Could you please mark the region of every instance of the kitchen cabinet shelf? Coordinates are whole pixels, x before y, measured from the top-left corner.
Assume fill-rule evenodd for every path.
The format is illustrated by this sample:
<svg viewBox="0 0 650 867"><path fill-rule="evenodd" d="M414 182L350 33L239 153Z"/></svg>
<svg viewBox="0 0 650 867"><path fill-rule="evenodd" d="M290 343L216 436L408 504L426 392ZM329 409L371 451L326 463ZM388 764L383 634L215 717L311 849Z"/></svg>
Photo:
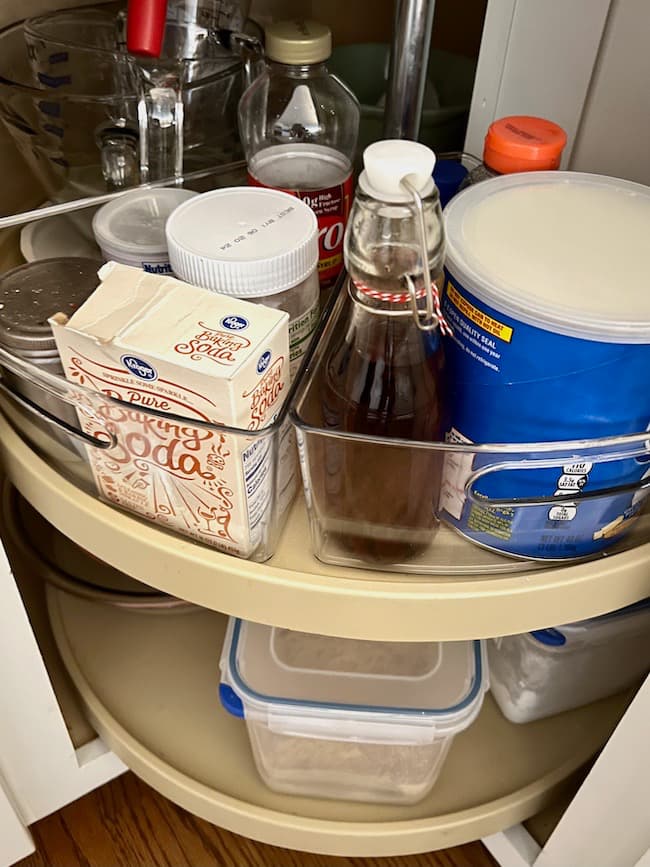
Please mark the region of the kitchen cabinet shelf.
<svg viewBox="0 0 650 867"><path fill-rule="evenodd" d="M296 501L274 558L263 564L237 559L173 535L103 503L70 482L31 449L4 417L0 417L0 447L8 476L25 498L56 528L92 554L130 576L170 594L206 608L260 622L317 633L380 640L452 640L487 637L531 630L602 614L650 595L650 574L647 568L650 543L593 561L535 571L500 575L443 575L421 576L334 567L322 564L310 554L306 511L300 496ZM445 530L461 554L469 543Z"/></svg>
<svg viewBox="0 0 650 867"><path fill-rule="evenodd" d="M221 709L218 698L219 658L226 617L205 611L158 615L125 611L70 596L52 587L48 592L49 613L59 650L86 709L90 721L107 745L142 779L179 805L220 826L258 840L295 849L350 856L404 854L451 846L488 835L522 820L547 807L566 779L604 744L624 710L628 696L618 696L572 712L524 726L513 725L500 715L489 695L477 723L456 738L438 784L423 802L410 806L373 805L293 797L270 792L256 774L244 724Z"/></svg>

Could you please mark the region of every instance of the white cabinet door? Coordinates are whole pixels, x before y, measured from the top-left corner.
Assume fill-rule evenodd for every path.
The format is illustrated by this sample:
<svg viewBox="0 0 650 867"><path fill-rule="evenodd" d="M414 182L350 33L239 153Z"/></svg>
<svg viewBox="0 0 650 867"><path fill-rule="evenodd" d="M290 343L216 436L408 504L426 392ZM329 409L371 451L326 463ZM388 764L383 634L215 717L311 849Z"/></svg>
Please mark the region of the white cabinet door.
<svg viewBox="0 0 650 867"><path fill-rule="evenodd" d="M30 839L25 827L118 775L125 769L123 764L97 739L77 750L72 743L4 550L0 545L0 691L2 711L0 715L0 851L0 866L9 864L31 851L22 849Z"/></svg>
<svg viewBox="0 0 650 867"><path fill-rule="evenodd" d="M563 158L563 169L569 163L607 18L611 0L488 0L487 9L466 138L465 150L479 156L483 149L483 140L488 126L495 118L515 114L530 114L546 117L560 124L567 131L568 141Z"/></svg>

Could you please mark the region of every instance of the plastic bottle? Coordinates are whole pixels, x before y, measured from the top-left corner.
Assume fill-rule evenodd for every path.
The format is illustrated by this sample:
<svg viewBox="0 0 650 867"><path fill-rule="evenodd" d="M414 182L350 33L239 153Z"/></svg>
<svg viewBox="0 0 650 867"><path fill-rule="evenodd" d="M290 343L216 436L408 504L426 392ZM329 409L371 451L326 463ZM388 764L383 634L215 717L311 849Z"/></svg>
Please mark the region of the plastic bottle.
<svg viewBox="0 0 650 867"><path fill-rule="evenodd" d="M289 21L272 24L266 31L267 69L244 93L239 103L239 121L240 133L248 164L249 182L254 185L276 188L295 195L311 207L319 219L319 276L321 288L327 288L334 283L342 267L343 239L353 193L352 164L357 141L360 111L356 98L339 80L328 72L325 62L331 53L331 31L325 26L313 21Z"/></svg>
<svg viewBox="0 0 650 867"><path fill-rule="evenodd" d="M503 174L520 172L554 170L559 168L562 153L567 141L566 133L559 125L547 119L531 116L508 116L495 121L489 126L484 142L483 163L470 171L460 188Z"/></svg>
<svg viewBox="0 0 650 867"><path fill-rule="evenodd" d="M441 286L444 245L444 234L438 194L431 177L435 156L426 146L410 141L385 141L372 144L364 152L364 165L345 237L345 262L349 275L347 321L342 323L340 340L326 360L323 391L323 415L326 428L377 437L425 441L440 440L444 429L441 383L443 361L436 293L426 291L432 283ZM392 449L361 440L331 438L325 460L326 488L331 499L328 512L339 516L337 541L362 561L398 564L430 545L436 525L434 507L439 491L441 456L435 451L401 445ZM412 291L417 299L417 316L412 304ZM421 220L414 192L421 202Z"/></svg>

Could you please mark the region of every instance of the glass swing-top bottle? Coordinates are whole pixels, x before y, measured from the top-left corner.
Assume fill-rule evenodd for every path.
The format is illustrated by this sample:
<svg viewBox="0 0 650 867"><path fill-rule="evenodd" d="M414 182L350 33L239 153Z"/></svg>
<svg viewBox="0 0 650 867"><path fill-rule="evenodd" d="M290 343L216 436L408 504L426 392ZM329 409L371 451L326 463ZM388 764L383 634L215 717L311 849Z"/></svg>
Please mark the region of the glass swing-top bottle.
<svg viewBox="0 0 650 867"><path fill-rule="evenodd" d="M415 142L398 140L373 143L364 151L364 164L345 237L345 263L348 273L347 319L325 364L323 391L323 418L328 430L359 434L356 438L331 437L324 464L324 484L331 529L337 543L357 560L396 565L417 555L431 543L437 522L434 511L439 492L442 456L437 450L400 443L390 444L390 439L431 442L440 440L444 432L442 385L443 367L441 328L446 328L437 299L442 278L444 233L438 194L431 177L436 157L430 149Z"/></svg>

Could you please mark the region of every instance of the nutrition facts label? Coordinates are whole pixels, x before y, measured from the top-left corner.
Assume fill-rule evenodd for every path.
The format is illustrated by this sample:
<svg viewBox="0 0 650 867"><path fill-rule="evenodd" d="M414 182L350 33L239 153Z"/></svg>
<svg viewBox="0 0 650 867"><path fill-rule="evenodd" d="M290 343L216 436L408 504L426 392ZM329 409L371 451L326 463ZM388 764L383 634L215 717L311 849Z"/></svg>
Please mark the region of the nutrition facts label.
<svg viewBox="0 0 650 867"><path fill-rule="evenodd" d="M248 515L251 545L253 549L260 543L262 536L263 524L262 520L269 512L271 493L271 473L272 437L270 436L254 443L243 453L242 458Z"/></svg>
<svg viewBox="0 0 650 867"><path fill-rule="evenodd" d="M574 493L579 494L586 484L593 466L591 462L582 461L564 465L556 483L555 496ZM563 503L550 508L548 512L548 520L556 522L569 522L575 519L578 511L577 505L573 503Z"/></svg>

